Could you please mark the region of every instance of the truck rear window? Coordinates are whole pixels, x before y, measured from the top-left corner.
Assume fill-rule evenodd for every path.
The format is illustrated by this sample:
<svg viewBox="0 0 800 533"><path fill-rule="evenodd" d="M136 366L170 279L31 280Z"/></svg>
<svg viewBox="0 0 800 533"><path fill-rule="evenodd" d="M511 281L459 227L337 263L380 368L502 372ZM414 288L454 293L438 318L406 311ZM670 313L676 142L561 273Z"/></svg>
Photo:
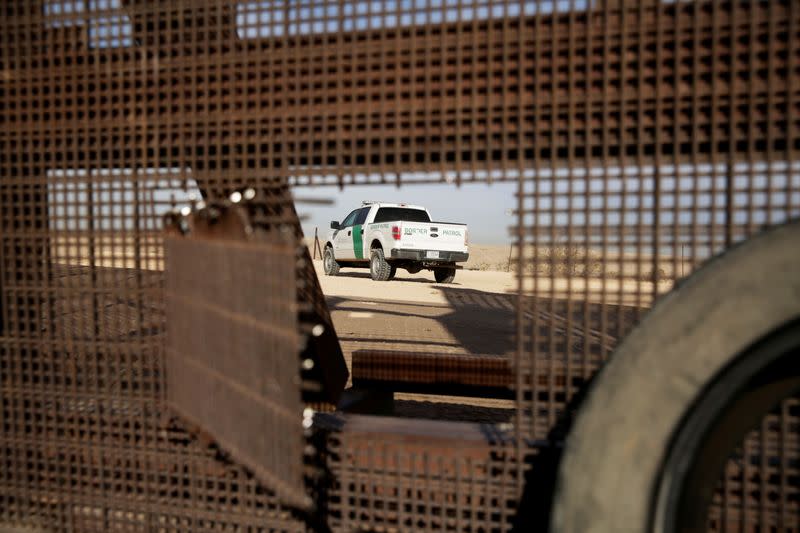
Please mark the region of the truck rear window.
<svg viewBox="0 0 800 533"><path fill-rule="evenodd" d="M374 223L394 221L425 222L430 222L430 218L426 210L394 207L387 207L383 208L379 208L375 216Z"/></svg>

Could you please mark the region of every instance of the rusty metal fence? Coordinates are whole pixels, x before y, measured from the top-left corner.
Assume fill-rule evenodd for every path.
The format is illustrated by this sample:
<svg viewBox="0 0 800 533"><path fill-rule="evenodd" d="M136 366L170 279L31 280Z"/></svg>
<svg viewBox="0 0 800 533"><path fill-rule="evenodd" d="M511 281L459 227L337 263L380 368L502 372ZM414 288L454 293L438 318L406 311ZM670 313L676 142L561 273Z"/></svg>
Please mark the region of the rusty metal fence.
<svg viewBox="0 0 800 533"><path fill-rule="evenodd" d="M800 4L792 0L768 2L649 0L405 0L378 2L347 0L201 0L19 0L0 7L0 510L0 524L54 530L367 530L504 531L519 525L525 486L561 442L570 404L654 301L709 258L764 228L800 216ZM273 456L263 472L214 435L207 439L167 405L180 366L166 368L164 215L197 214L213 203L250 200L249 221L297 248L299 224L285 186L498 182L517 182L516 351L511 363L516 416L511 427L373 417L319 417L301 434L302 415L275 417L274 434L304 439L282 464ZM797 529L797 401L790 399L747 438L727 466L708 520L711 530ZM280 256L294 262L263 273L296 286L271 295L298 315L277 327L292 341L268 353L266 362L316 367L317 402L335 402L346 377L336 336L306 250L301 247ZM304 482L317 507L308 508L283 482L295 489ZM185 255L185 269L214 264L210 257ZM224 274L197 268L202 282ZM318 323L325 335L309 335Z"/></svg>

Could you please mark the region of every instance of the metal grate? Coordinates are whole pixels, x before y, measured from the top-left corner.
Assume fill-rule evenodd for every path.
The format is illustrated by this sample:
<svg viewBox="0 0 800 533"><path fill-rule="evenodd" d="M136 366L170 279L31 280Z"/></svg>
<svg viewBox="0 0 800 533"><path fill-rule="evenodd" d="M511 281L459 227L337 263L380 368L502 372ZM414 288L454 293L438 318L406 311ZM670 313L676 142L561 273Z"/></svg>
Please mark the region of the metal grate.
<svg viewBox="0 0 800 533"><path fill-rule="evenodd" d="M797 2L570 0L422 0L375 2L348 0L198 0L10 0L0 8L0 455L0 523L64 530L252 529L305 530L309 522L244 470L182 427L166 407L162 217L166 212L253 189L261 200L255 223L299 231L287 185L518 182L518 248L517 351L512 361L517 411L513 434L503 433L501 450L470 426L455 428L472 436L481 460L453 453L433 436L454 427L404 420L379 435L344 427L329 438L330 516L316 517L336 529L503 530L511 527L524 457L558 426L570 402L655 300L706 259L767 226L800 216L800 7ZM772 414L742 451L749 462L730 462L709 520L712 526L794 525L795 405L789 400L778 420ZM327 397L333 403L347 376L327 309L305 248L295 254L301 327L324 324L322 339L311 338ZM419 434L416 451L403 444L403 434ZM486 487L471 498L474 483Z"/></svg>
<svg viewBox="0 0 800 533"><path fill-rule="evenodd" d="M797 160L798 104L798 9L796 3L680 2L601 2L588 18L575 12L555 19L534 18L532 86L534 113L552 133L535 137L536 152L530 168L520 169L517 236L522 290L518 382L523 435L544 437L566 405L657 298L706 259L765 227L800 215L800 164Z"/></svg>
<svg viewBox="0 0 800 533"><path fill-rule="evenodd" d="M800 55L797 48L800 13L796 2L745 3L735 2L598 2L588 19L577 13L555 19L535 18L532 32L534 161L519 168L517 236L519 275L517 386L518 438L562 438L558 423L569 416L570 405L613 350L654 302L705 260L762 229L800 216L800 163L798 157ZM721 492L709 518L710 527L730 531L750 531L777 524L788 527L798 516L790 498L797 485L787 476L791 469L797 427L783 425L779 432L767 418L762 425L763 447L749 447L750 478L742 481L741 460L732 457L723 476ZM776 445L781 459L775 464Z"/></svg>
<svg viewBox="0 0 800 533"><path fill-rule="evenodd" d="M249 467L263 483L277 492L283 501L305 509L311 506L303 481L303 437L300 381L299 336L295 298L294 243L281 243L240 224L249 222L242 210L229 210L216 221L217 235L196 224L187 237L175 237L165 240L168 341L166 351L167 397L170 406L216 441L234 459ZM263 276L264 269L268 269L270 276Z"/></svg>
<svg viewBox="0 0 800 533"><path fill-rule="evenodd" d="M783 400L781 405L762 420L758 428L749 433L730 458L724 475L718 485L709 513L709 531L755 531L767 529L782 531L797 531L800 526L800 507L798 486L796 480L798 474L797 459L800 449L798 438L798 397Z"/></svg>
<svg viewBox="0 0 800 533"><path fill-rule="evenodd" d="M336 531L495 531L508 530L512 527L517 493L514 473L519 467L513 463L513 451L508 434L490 427L454 422L408 421L386 417L350 416L343 427L337 428L330 441L334 484L329 504L329 521Z"/></svg>
<svg viewBox="0 0 800 533"><path fill-rule="evenodd" d="M42 176L4 177L0 190L3 218L2 244L3 306L9 326L0 340L2 408L0 517L5 524L61 530L129 530L222 528L236 524L296 531L306 529L275 497L240 467L220 459L219 450L191 436L180 422L171 419L165 404L163 246L160 213L178 203L188 183L177 174L100 170L85 173L57 172ZM7 215L32 213L26 225ZM40 206L47 205L51 216L47 221Z"/></svg>

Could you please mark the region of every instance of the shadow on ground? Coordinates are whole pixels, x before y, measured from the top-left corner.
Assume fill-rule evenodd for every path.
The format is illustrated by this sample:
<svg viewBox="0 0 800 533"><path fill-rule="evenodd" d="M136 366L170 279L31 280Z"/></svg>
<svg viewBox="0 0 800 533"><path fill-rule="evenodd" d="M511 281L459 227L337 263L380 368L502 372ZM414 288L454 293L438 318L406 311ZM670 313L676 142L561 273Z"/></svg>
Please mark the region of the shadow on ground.
<svg viewBox="0 0 800 533"><path fill-rule="evenodd" d="M430 351L436 351L436 346L444 343L460 346L463 353L504 355L513 352L514 312L511 296L467 289L438 286L437 289L443 292L447 300L446 305L414 302L376 302L367 308L363 302L341 297L327 297L328 304L335 317L337 330L343 340L381 340L381 334L388 345L397 344L385 348L401 350L412 345L431 345ZM368 321L361 317L364 312L369 312Z"/></svg>
<svg viewBox="0 0 800 533"><path fill-rule="evenodd" d="M327 299L348 360L353 350L364 349L417 352L479 354L514 359L517 348L517 323L520 319L526 352L522 356L531 372L524 377L525 383L537 383L543 395L540 399L549 410L560 410L566 398L563 391L567 382L578 388L598 369L618 343L646 312L644 308L544 297L524 296L521 300L515 295L433 284L447 303L402 302L331 297ZM404 398L396 400L396 416L405 417L496 423L509 421L514 410L493 405L494 399L488 398L485 406L454 403L445 399L440 402Z"/></svg>
<svg viewBox="0 0 800 533"><path fill-rule="evenodd" d="M404 271L397 271L400 277L396 277L392 282L426 283L435 286L439 286L434 279L431 272L427 278L422 274L418 274L412 275L408 274ZM371 280L371 275L369 271L365 269L363 270L343 270L338 273L336 277L354 278L367 279ZM379 284L385 282L375 282L378 288ZM457 282L454 282L453 285L461 285Z"/></svg>

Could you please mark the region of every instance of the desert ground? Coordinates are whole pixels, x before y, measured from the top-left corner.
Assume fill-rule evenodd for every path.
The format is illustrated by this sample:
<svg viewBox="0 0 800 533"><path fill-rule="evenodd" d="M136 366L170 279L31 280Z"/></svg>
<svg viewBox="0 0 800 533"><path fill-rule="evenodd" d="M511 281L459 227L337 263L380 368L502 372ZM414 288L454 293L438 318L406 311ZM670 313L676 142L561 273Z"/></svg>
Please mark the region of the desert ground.
<svg viewBox="0 0 800 533"><path fill-rule="evenodd" d="M337 277L325 276L319 258L314 262L348 365L354 351L363 349L492 355L511 359L515 349L515 297L521 284L514 272L517 249L511 250L512 260L509 264L509 246L470 245L470 259L451 284L436 284L432 272L424 270L414 275L399 268L394 280L387 282L372 282L368 269L343 268ZM653 299L671 288L674 280L668 279L654 284L651 278L634 276L630 271L624 276L572 275L553 269L545 275L526 270L521 286L525 294L538 294L546 299L579 298L584 301L646 308ZM508 400L420 395L397 393L395 397L395 414L400 416L485 422L504 422L512 419L514 403ZM606 258L608 265L614 263Z"/></svg>
<svg viewBox="0 0 800 533"><path fill-rule="evenodd" d="M349 366L354 350L375 349L486 355L512 359L515 348L516 294L522 289L523 294L541 298L543 302L571 301L630 309L647 309L659 295L668 291L682 274L691 271L691 265L669 257L659 257L657 265L648 257L586 250L524 246L521 281L515 273L521 257L516 246L470 244L470 258L456 274L454 284L436 284L432 272L424 270L414 275L400 268L394 280L387 282L372 282L368 269L343 268L338 277L324 276L320 257L313 261ZM146 234L135 240L131 236L99 235L89 242L86 235L66 235L52 240L51 254L57 264L137 269L156 274L164 267L160 235ZM396 394L395 413L400 416L487 422L508 421L513 414L513 402L507 400L402 394ZM596 335L587 317L583 332L576 329L583 319L573 318L573 336ZM556 310L544 321L551 327L563 320ZM654 281L653 269L657 266L660 270Z"/></svg>
<svg viewBox="0 0 800 533"><path fill-rule="evenodd" d="M399 269L396 278L389 282L373 282L367 269L343 269L338 277L324 276L321 261L314 261L348 365L350 367L353 351L361 349L377 349L421 352L479 354L510 358L513 352L514 310L512 295L517 283L514 275L509 272L460 270L453 284L435 284L432 272L424 271L412 275ZM438 396L397 393L395 397L395 416L499 423L509 421L513 413L513 402L508 400Z"/></svg>

